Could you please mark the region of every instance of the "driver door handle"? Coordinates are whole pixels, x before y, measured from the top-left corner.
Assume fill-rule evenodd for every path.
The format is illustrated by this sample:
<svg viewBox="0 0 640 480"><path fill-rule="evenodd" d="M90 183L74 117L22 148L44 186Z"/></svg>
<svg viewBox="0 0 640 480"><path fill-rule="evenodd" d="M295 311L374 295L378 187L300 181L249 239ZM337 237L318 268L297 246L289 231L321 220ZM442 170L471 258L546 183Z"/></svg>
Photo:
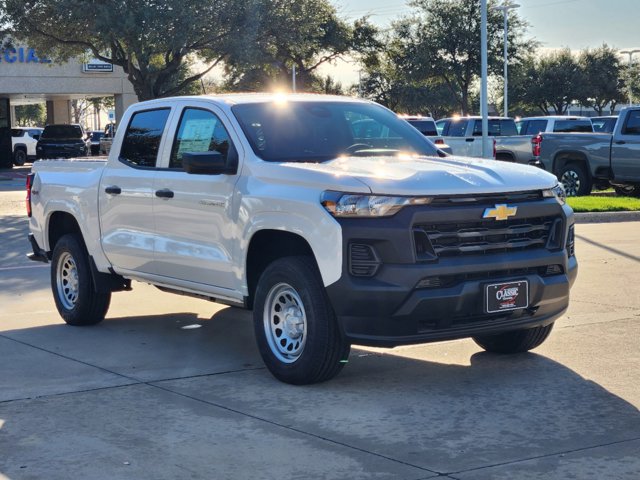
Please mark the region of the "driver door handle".
<svg viewBox="0 0 640 480"><path fill-rule="evenodd" d="M121 194L121 188L117 186L107 186L105 189L105 193L112 195L117 195Z"/></svg>

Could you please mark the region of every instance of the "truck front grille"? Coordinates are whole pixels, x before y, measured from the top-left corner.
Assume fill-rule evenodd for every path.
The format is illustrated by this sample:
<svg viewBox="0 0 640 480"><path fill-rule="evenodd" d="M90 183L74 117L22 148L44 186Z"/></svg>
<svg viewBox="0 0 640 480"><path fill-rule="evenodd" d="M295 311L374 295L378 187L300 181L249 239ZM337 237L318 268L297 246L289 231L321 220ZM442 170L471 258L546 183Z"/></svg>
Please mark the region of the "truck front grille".
<svg viewBox="0 0 640 480"><path fill-rule="evenodd" d="M460 223L425 224L414 227L425 232L437 257L443 257L463 255L473 255L489 253L504 253L516 250L523 250L541 248L555 248L556 234L561 226L561 221L556 217L537 217L524 219L514 219L502 221L488 220ZM552 238L548 238L553 229ZM551 241L555 245L546 245Z"/></svg>

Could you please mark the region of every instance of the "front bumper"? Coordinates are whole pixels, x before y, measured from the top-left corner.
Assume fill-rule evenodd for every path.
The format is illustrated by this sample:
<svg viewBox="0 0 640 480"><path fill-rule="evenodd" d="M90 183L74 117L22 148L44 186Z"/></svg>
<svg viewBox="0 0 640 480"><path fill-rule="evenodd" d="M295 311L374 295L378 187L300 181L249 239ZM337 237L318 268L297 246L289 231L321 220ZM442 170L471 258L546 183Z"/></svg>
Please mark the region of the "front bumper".
<svg viewBox="0 0 640 480"><path fill-rule="evenodd" d="M343 275L339 281L327 287L328 295L344 334L352 343L386 347L476 336L550 324L567 310L569 300L569 291L577 276L577 262L575 256L569 256L566 247L552 251L542 248L505 252L449 256L425 262L417 261L410 233L413 225L441 214L433 209L404 209L391 219L364 220L360 219L340 220L343 233ZM485 311L485 285L490 284L527 279L529 286L529 306L525 309L490 314ZM349 245L355 243L372 245L380 261L380 267L372 277L354 276L349 266ZM562 219L565 233L562 244L566 243L569 227L574 224L571 210L547 201L541 203L542 213L536 205L521 209L527 214L538 215L552 211ZM449 220L477 214L483 207L447 208Z"/></svg>

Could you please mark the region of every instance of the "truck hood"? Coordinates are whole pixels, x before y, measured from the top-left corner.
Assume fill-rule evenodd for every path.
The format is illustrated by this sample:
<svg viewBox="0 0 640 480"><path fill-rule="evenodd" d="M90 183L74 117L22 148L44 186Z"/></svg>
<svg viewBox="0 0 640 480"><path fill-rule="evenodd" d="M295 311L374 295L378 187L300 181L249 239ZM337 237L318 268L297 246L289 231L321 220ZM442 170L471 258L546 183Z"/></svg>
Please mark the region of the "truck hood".
<svg viewBox="0 0 640 480"><path fill-rule="evenodd" d="M443 158L416 156L406 156L394 157L383 156L379 157L341 157L321 164L307 163L287 163L282 165L289 168L313 172L322 172L338 178L343 177L355 178L366 185L375 194L406 195L443 195L476 194L525 191L551 188L558 182L555 176L539 168L493 160L450 156Z"/></svg>

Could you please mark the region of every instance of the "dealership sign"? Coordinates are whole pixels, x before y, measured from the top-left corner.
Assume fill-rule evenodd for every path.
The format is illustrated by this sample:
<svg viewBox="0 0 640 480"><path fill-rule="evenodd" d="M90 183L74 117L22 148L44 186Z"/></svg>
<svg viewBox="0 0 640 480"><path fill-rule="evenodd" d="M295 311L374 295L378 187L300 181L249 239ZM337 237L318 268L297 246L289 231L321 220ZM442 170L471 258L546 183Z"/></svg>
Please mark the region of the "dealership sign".
<svg viewBox="0 0 640 480"><path fill-rule="evenodd" d="M26 47L15 48L11 47L3 50L0 56L0 62L11 63L51 63L50 59L43 57L38 57L35 52L35 49Z"/></svg>
<svg viewBox="0 0 640 480"><path fill-rule="evenodd" d="M113 72L113 65L109 63L96 59L91 59L88 63L84 63L82 71L85 73L109 73Z"/></svg>

